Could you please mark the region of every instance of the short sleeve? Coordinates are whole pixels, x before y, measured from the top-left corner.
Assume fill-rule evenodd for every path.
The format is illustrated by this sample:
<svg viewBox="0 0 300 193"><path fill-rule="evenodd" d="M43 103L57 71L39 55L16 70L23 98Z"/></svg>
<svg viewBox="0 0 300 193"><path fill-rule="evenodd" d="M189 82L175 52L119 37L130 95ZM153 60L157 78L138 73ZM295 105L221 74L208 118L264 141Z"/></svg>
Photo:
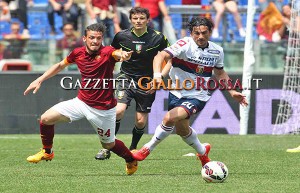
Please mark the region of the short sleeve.
<svg viewBox="0 0 300 193"><path fill-rule="evenodd" d="M114 37L112 42L111 45L113 47L117 49L120 49L121 47L119 43L120 41L120 37L119 39L120 35L120 32L118 32Z"/></svg>
<svg viewBox="0 0 300 193"><path fill-rule="evenodd" d="M75 63L75 60L77 51L76 50L78 49L74 49L74 50L70 52L68 56L66 57L65 61L70 64L73 63Z"/></svg>
<svg viewBox="0 0 300 193"><path fill-rule="evenodd" d="M166 48L170 46L169 42L165 35L162 34L162 39L160 45L160 50L159 48L160 51L165 49Z"/></svg>
<svg viewBox="0 0 300 193"><path fill-rule="evenodd" d="M220 51L220 53L219 58L216 65L215 64L215 68L222 69L224 66L224 53L222 48Z"/></svg>
<svg viewBox="0 0 300 193"><path fill-rule="evenodd" d="M185 53L188 46L188 42L187 39L181 39L179 40L169 47L164 50L173 56L171 57L178 57L184 53Z"/></svg>

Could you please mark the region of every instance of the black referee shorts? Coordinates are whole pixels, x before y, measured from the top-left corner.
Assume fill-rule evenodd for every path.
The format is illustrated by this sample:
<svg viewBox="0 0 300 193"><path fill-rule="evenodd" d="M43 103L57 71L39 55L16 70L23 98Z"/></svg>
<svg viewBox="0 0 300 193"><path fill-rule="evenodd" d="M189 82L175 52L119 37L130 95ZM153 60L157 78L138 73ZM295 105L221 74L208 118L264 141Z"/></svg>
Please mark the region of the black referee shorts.
<svg viewBox="0 0 300 193"><path fill-rule="evenodd" d="M136 88L130 87L130 82L131 80L126 77L128 80L121 84L118 81L118 86L117 84L115 95L117 98L118 103L123 103L128 105L126 106L130 106L131 100L134 99L136 103L136 110L137 112L150 113L152 104L154 102L156 93L151 93L153 94L146 93L146 91L139 88L137 82L136 83ZM124 76L122 77L118 77L118 79L120 78L124 78Z"/></svg>

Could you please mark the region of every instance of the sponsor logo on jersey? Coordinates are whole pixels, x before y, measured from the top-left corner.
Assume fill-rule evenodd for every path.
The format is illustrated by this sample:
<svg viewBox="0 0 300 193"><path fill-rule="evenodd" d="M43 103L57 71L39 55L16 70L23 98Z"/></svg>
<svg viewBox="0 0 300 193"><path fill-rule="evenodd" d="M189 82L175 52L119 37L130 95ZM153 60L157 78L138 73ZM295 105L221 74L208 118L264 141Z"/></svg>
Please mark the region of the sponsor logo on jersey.
<svg viewBox="0 0 300 193"><path fill-rule="evenodd" d="M216 65L218 61L218 57L206 56L201 56L197 58L187 58L188 61L194 63L201 64L203 66L212 66Z"/></svg>
<svg viewBox="0 0 300 193"><path fill-rule="evenodd" d="M138 54L141 53L142 47L142 45L140 44L136 44L136 51Z"/></svg>
<svg viewBox="0 0 300 193"><path fill-rule="evenodd" d="M145 44L147 42L141 41L132 41L132 43L139 44Z"/></svg>
<svg viewBox="0 0 300 193"><path fill-rule="evenodd" d="M183 47L186 43L188 43L183 40L179 40L178 39L177 44L182 47L182 45Z"/></svg>
<svg viewBox="0 0 300 193"><path fill-rule="evenodd" d="M213 54L220 54L220 51L218 50L209 50L206 52Z"/></svg>

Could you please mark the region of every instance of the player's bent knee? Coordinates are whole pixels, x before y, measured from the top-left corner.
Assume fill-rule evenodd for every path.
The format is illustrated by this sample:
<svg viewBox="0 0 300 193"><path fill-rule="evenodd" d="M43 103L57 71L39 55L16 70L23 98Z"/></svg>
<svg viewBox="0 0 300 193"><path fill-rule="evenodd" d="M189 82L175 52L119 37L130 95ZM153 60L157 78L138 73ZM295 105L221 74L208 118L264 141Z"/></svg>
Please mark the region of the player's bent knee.
<svg viewBox="0 0 300 193"><path fill-rule="evenodd" d="M171 126L175 125L176 121L174 118L167 116L165 116L163 120L163 123L167 126Z"/></svg>
<svg viewBox="0 0 300 193"><path fill-rule="evenodd" d="M49 117L47 115L43 114L41 117L40 122L46 125L50 125L53 124Z"/></svg>
<svg viewBox="0 0 300 193"><path fill-rule="evenodd" d="M144 128L146 125L146 121L148 120L144 119L140 119L136 120L136 123L135 123L138 128Z"/></svg>
<svg viewBox="0 0 300 193"><path fill-rule="evenodd" d="M123 118L124 116L124 112L119 112L117 111L116 115L116 119L119 120Z"/></svg>
<svg viewBox="0 0 300 193"><path fill-rule="evenodd" d="M124 116L125 110L121 109L117 109L116 114L116 119L119 120L123 118Z"/></svg>

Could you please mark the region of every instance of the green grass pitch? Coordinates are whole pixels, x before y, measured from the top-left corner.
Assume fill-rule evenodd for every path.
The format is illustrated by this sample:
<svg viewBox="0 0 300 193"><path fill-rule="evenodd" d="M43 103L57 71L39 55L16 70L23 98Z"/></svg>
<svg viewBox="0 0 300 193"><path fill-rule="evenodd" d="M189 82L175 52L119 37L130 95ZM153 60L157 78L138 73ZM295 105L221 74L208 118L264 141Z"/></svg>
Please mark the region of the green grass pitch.
<svg viewBox="0 0 300 193"><path fill-rule="evenodd" d="M102 161L94 159L94 155L98 152L100 145L96 135L56 135L54 139L54 146L55 158L50 162L43 161L37 164L33 164L26 161L27 156L36 153L41 146L40 135L0 135L0 192L15 192L19 193L34 192L66 192L133 193L195 193L228 193L257 193L270 192L295 193L300 191L300 153L285 153L286 149L300 145L300 136L294 135L277 136L263 135L248 135L244 136L234 135L199 135L200 142L208 142L212 144L210 159L224 162L229 170L229 178L223 183L218 184L206 183L201 177L201 169L200 162L194 157L187 157L182 155L195 152L192 148L188 146L177 135L172 135L160 144L150 155L147 159L139 163L138 171L132 176L125 175L125 164L124 160L113 154L109 160ZM118 138L124 141L127 146L130 142L132 135L118 135ZM152 135L144 135L138 147L140 147L150 139Z"/></svg>

